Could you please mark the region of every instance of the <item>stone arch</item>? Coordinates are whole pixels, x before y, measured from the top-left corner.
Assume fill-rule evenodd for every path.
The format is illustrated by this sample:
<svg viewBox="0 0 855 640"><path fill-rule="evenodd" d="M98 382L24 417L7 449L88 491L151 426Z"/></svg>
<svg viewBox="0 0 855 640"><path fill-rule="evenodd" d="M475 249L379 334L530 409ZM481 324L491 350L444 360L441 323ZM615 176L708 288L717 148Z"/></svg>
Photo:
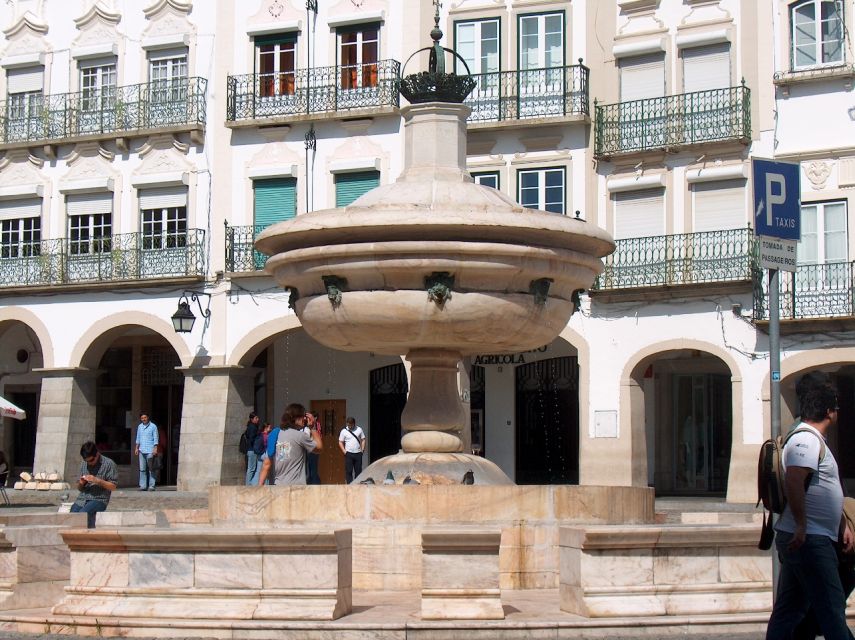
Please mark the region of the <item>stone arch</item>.
<svg viewBox="0 0 855 640"><path fill-rule="evenodd" d="M234 347L227 358L227 365L232 366L251 366L257 356L280 336L303 327L296 315L288 315L273 319L255 327L243 336Z"/></svg>
<svg viewBox="0 0 855 640"><path fill-rule="evenodd" d="M847 363L855 363L855 347L836 347L833 351L825 350L816 350L806 351L782 358L781 363L781 379L785 380L793 375L807 370L832 366ZM770 399L769 374L768 369L764 375L761 387L761 398L764 404L764 418L768 418L767 405ZM768 423L768 419L763 421Z"/></svg>
<svg viewBox="0 0 855 640"><path fill-rule="evenodd" d="M749 499L748 494L754 490L753 478L756 453L753 447L745 447L743 415L743 377L738 362L728 351L715 344L695 339L678 338L648 345L629 358L622 371L620 381L619 421L621 433L629 433L632 465L631 476L633 486L648 486L648 460L645 406L645 399L641 378L648 365L669 352L690 350L702 352L720 360L730 373L731 387L731 447L727 486L727 500L743 501Z"/></svg>
<svg viewBox="0 0 855 640"><path fill-rule="evenodd" d="M30 310L19 307L2 307L0 310L0 333L5 329L5 325L14 322L20 322L26 325L31 329L38 339L43 361L44 368L52 368L55 366L54 361L54 351L51 338L49 333L43 322Z"/></svg>
<svg viewBox="0 0 855 640"><path fill-rule="evenodd" d="M170 323L152 314L136 311L127 311L113 314L98 320L91 326L77 342L72 352L69 367L97 368L101 357L109 344L129 326L141 326L151 330L167 341L177 354L183 366L191 366L193 356L186 344L175 332Z"/></svg>
<svg viewBox="0 0 855 640"><path fill-rule="evenodd" d="M580 405L579 426L580 441L579 445L580 457L580 475L584 448L583 446L589 430L589 424L590 412L585 409L590 406L590 346L586 338L581 334L568 326L561 331L558 337L564 340L577 350L579 373L579 401Z"/></svg>

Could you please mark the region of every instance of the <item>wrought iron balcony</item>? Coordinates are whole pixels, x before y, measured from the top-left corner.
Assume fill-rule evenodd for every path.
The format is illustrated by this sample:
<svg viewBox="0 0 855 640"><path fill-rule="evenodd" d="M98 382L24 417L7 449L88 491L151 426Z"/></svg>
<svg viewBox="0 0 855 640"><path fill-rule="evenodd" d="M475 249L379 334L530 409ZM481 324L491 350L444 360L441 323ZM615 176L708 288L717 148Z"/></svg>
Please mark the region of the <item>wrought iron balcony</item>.
<svg viewBox="0 0 855 640"><path fill-rule="evenodd" d="M580 115L589 115L589 69L581 64L560 67L488 73L473 75L477 82L476 88L464 102L473 110L468 119L469 123Z"/></svg>
<svg viewBox="0 0 855 640"><path fill-rule="evenodd" d="M837 262L836 263L801 265L797 266L795 273L779 271L779 313L782 320L794 319L855 317L855 262ZM755 278L754 297L754 319L761 320L769 320L768 295L768 281L765 270L758 270Z"/></svg>
<svg viewBox="0 0 855 640"><path fill-rule="evenodd" d="M378 62L355 65L322 67L275 73L228 76L227 120L232 122L270 118L334 112L368 108L399 106L398 82L401 64L395 60L383 60Z"/></svg>
<svg viewBox="0 0 855 640"><path fill-rule="evenodd" d="M254 240L265 227L261 225L239 226L226 226L226 270L230 272L250 272L264 269L268 256L254 249Z"/></svg>
<svg viewBox="0 0 855 640"><path fill-rule="evenodd" d="M205 276L205 230L191 229L180 233L166 233L156 236L131 233L84 240L52 239L25 244L0 246L0 287L40 286L91 283L106 281L126 281Z"/></svg>
<svg viewBox="0 0 855 640"><path fill-rule="evenodd" d="M205 96L207 79L193 77L177 80L170 80L62 94L47 95L25 94L0 102L0 143L9 144L42 141L59 141L63 139L108 134L118 134L169 127L204 125L206 118Z"/></svg>
<svg viewBox="0 0 855 640"><path fill-rule="evenodd" d="M605 269L595 282L593 290L610 290L667 286L675 286L752 280L755 251L755 240L750 228L624 239L616 240L616 251L604 259Z"/></svg>
<svg viewBox="0 0 855 640"><path fill-rule="evenodd" d="M751 138L750 91L744 84L740 86L604 105L595 105L596 150L595 155L599 158L606 158L615 154L666 149L701 143L735 141L747 144Z"/></svg>

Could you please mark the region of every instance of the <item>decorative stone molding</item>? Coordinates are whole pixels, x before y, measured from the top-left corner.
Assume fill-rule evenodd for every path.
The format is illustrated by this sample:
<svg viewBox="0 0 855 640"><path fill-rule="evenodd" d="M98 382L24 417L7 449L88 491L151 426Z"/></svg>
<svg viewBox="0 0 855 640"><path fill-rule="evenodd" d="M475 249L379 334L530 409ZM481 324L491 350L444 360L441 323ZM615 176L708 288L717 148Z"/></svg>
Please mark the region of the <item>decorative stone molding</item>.
<svg viewBox="0 0 855 640"><path fill-rule="evenodd" d="M81 31L91 24L99 22L116 25L121 21L121 13L110 11L102 2L98 1L93 4L85 14L74 20L76 27Z"/></svg>
<svg viewBox="0 0 855 640"><path fill-rule="evenodd" d="M618 58L644 55L654 53L665 52L665 38L653 38L614 45L612 51L614 57Z"/></svg>
<svg viewBox="0 0 855 640"><path fill-rule="evenodd" d="M719 0L684 0L685 4L691 8L678 26L678 30L690 26L703 24L732 23L733 19L730 13L720 5Z"/></svg>
<svg viewBox="0 0 855 640"><path fill-rule="evenodd" d="M718 29L714 30L702 31L677 35L675 42L678 49L682 49L724 43L730 41L730 32L726 29Z"/></svg>
<svg viewBox="0 0 855 640"><path fill-rule="evenodd" d="M171 136L164 135L151 137L145 146L145 152L140 151L140 155L143 159L141 165L132 174L132 181L139 181L144 176L153 176L158 177L166 175L180 176L179 182L183 182L183 178L195 169L185 156L188 149L187 145L176 146L176 140Z"/></svg>
<svg viewBox="0 0 855 640"><path fill-rule="evenodd" d="M45 37L49 27L30 12L25 12L15 24L3 31L8 43L3 52L4 60L18 56L31 56L46 52L50 49ZM27 64L44 64L42 60ZM3 66L12 66L7 64Z"/></svg>
<svg viewBox="0 0 855 640"><path fill-rule="evenodd" d="M189 144L183 143L170 134L159 135L151 136L144 144L139 147L138 152L140 156L144 158L155 150L166 150L171 148L185 155L189 150Z"/></svg>
<svg viewBox="0 0 855 640"><path fill-rule="evenodd" d="M335 28L355 24L375 22L385 22L385 10L375 10L373 11L362 11L358 13L348 13L329 18L327 22L330 28Z"/></svg>
<svg viewBox="0 0 855 640"><path fill-rule="evenodd" d="M646 11L654 11L658 9L661 0L617 0L617 5L621 13L627 14Z"/></svg>
<svg viewBox="0 0 855 640"><path fill-rule="evenodd" d="M60 181L60 191L111 190L118 173L110 164L116 155L104 149L96 142L77 144L65 159L69 169Z"/></svg>
<svg viewBox="0 0 855 640"><path fill-rule="evenodd" d="M132 175L131 180L131 186L135 188L164 187L179 186L187 186L189 183L189 172L175 171L169 172L141 174Z"/></svg>
<svg viewBox="0 0 855 640"><path fill-rule="evenodd" d="M496 5L505 6L505 0L479 0L459 0L451 4L450 11L453 12L470 9L480 9L486 7L491 8ZM475 6L468 7L465 5L473 5Z"/></svg>
<svg viewBox="0 0 855 640"><path fill-rule="evenodd" d="M854 157L840 159L838 166L838 186L841 188L850 188L855 187L855 159Z"/></svg>
<svg viewBox="0 0 855 640"><path fill-rule="evenodd" d="M254 15L248 18L246 32L251 36L291 31L300 31L302 26L302 19L306 14L296 9L289 0L265 0ZM292 27L296 24L296 29Z"/></svg>
<svg viewBox="0 0 855 640"><path fill-rule="evenodd" d="M813 190L823 190L831 173L833 167L832 163L819 160L815 160L807 163L803 163L802 166L805 175L808 179Z"/></svg>
<svg viewBox="0 0 855 640"><path fill-rule="evenodd" d="M150 22L142 34L143 48L158 48L186 44L193 40L197 31L196 25L189 20L188 15L192 8L192 3L178 0L160 0L144 10L146 17Z"/></svg>
<svg viewBox="0 0 855 640"><path fill-rule="evenodd" d="M252 157L247 165L247 174L264 170L268 170L277 171L282 168L287 167L300 166L303 161L300 155L293 150L286 144L282 144L281 141L274 140L269 143L262 146L258 152Z"/></svg>
<svg viewBox="0 0 855 640"><path fill-rule="evenodd" d="M38 170L44 165L43 161L30 155L26 150L15 150L9 152L0 163L0 197L4 198L23 197L41 197L44 191L44 186L48 180Z"/></svg>
<svg viewBox="0 0 855 640"><path fill-rule="evenodd" d="M298 173L298 164L290 164L288 165L279 165L259 166L250 168L247 174L250 179L259 179L283 177L297 177Z"/></svg>
<svg viewBox="0 0 855 640"><path fill-rule="evenodd" d="M381 160L378 156L373 158L358 158L336 161L329 163L329 172L335 174L348 173L375 170L379 171L381 166Z"/></svg>
<svg viewBox="0 0 855 640"><path fill-rule="evenodd" d="M655 174L653 175L624 177L618 178L612 178L607 181L607 190L612 193L649 189L665 187L665 174Z"/></svg>

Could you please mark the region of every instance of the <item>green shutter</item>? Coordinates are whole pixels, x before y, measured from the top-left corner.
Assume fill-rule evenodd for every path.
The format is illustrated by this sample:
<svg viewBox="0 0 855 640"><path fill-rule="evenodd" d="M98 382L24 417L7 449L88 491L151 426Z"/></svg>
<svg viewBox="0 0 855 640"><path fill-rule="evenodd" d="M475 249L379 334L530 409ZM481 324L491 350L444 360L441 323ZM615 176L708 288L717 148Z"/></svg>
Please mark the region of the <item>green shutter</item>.
<svg viewBox="0 0 855 640"><path fill-rule="evenodd" d="M254 225L266 227L275 223L295 217L296 211L296 178L276 178L272 179L257 180L253 181L254 193Z"/></svg>
<svg viewBox="0 0 855 640"><path fill-rule="evenodd" d="M378 171L366 171L364 172L339 174L335 176L336 195L336 207L343 207L348 205L367 192L379 186L380 175Z"/></svg>

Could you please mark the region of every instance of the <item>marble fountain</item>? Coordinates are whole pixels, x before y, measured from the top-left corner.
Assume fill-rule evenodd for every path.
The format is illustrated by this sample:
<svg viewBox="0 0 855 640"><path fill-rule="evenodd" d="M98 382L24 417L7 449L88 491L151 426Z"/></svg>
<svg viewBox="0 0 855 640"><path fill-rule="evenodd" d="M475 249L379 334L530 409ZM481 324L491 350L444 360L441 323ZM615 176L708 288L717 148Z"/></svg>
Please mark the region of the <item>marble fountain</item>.
<svg viewBox="0 0 855 640"><path fill-rule="evenodd" d="M405 164L399 180L369 192L347 207L305 214L265 230L255 246L270 257L267 269L291 294L293 307L305 330L318 342L336 349L404 355L410 364L410 394L403 417L402 452L368 467L362 477L411 476L421 484L278 487L210 487L207 511L166 514L132 527L131 514L101 513L96 531L58 523L52 539L64 545L65 590L45 616L0 616L0 627L110 635L180 637L366 637L454 637L461 629L524 639L541 632L557 636L559 630L624 629L648 624L683 633L693 619L704 629L725 623L751 629L762 622L770 605L770 561L755 545L757 525L664 526L655 524L652 488L611 486L516 486L494 463L462 452L461 431L467 424L457 385L460 360L467 354L523 351L552 341L566 324L574 308L574 291L589 287L614 245L607 233L583 220L525 209L498 191L474 184L466 169L466 106L435 93L442 57L435 28L431 71L418 77L429 85L427 93L402 92L412 103L404 108ZM354 612L354 594L369 594L379 610L398 593L413 593L414 611L368 625ZM520 593L536 593L532 614L517 621L503 620ZM11 593L20 577L10 556L0 557L0 609L4 578ZM466 470L473 470L474 485L459 484Z"/></svg>

